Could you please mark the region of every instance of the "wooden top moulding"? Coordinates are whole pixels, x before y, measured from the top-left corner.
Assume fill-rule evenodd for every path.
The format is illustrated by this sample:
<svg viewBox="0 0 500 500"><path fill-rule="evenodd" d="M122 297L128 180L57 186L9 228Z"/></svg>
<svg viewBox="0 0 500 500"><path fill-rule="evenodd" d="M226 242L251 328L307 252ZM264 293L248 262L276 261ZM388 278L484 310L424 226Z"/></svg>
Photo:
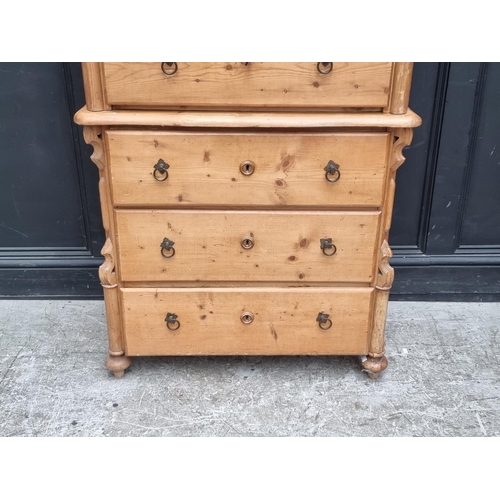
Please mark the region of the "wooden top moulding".
<svg viewBox="0 0 500 500"><path fill-rule="evenodd" d="M141 111L129 110L93 112L84 107L75 114L75 122L80 125L95 126L138 126L169 127L264 128L319 128L352 127L401 128L409 128L418 127L421 123L421 118L412 111L408 109L407 113L399 115L369 112L363 113L342 113L324 112L320 113L286 112L227 112L193 111Z"/></svg>

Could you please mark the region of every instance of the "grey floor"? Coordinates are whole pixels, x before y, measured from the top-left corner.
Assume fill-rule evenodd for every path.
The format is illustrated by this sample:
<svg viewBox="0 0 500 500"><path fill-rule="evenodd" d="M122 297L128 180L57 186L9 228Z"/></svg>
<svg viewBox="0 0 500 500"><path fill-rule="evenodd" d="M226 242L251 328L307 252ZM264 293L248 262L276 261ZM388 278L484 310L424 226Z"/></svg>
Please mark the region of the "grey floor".
<svg viewBox="0 0 500 500"><path fill-rule="evenodd" d="M99 301L0 301L0 436L500 436L500 370L497 340L500 327L500 303L434 303L390 302L387 329L387 350L390 366L378 380L371 380L361 372L356 357L254 357L148 358L136 359L123 379L118 380L109 375L103 364L107 346L103 303Z"/></svg>

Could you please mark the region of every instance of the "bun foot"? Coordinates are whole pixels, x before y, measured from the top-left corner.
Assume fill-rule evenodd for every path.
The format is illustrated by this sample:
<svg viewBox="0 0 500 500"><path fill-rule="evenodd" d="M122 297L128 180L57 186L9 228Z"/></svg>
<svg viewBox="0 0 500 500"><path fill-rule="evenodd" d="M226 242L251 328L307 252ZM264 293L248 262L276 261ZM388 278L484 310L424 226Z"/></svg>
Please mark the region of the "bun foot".
<svg viewBox="0 0 500 500"><path fill-rule="evenodd" d="M388 367L388 361L385 355L375 356L361 356L361 363L364 371L368 374L369 378L374 379L378 378L379 374Z"/></svg>
<svg viewBox="0 0 500 500"><path fill-rule="evenodd" d="M113 374L118 379L123 377L125 373L125 370L129 367L131 363L131 359L128 357L123 355L119 356L113 356L109 355L106 359L105 364L106 366Z"/></svg>

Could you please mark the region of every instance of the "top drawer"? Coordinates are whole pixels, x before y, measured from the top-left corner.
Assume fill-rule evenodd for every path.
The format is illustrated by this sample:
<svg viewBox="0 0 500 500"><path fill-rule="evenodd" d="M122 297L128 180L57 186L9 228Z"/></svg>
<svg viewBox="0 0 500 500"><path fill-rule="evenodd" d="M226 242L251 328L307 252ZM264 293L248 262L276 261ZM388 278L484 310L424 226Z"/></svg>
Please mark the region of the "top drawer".
<svg viewBox="0 0 500 500"><path fill-rule="evenodd" d="M174 63L148 62L131 63L118 62L114 63L103 63L101 68L105 98L108 106L182 108L313 108L317 109L348 108L385 108L389 103L393 66L391 62L347 63L336 62L332 63L273 63L267 62L237 63L188 63L184 62Z"/></svg>

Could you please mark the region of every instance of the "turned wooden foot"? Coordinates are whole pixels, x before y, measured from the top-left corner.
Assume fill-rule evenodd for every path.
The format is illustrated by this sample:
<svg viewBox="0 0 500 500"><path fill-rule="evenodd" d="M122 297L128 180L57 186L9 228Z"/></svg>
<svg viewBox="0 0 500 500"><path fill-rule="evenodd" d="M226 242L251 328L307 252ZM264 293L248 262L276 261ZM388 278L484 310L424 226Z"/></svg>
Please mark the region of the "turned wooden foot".
<svg viewBox="0 0 500 500"><path fill-rule="evenodd" d="M131 363L131 359L128 357L123 355L119 356L115 356L109 355L106 359L105 364L107 368L111 371L116 378L121 378L124 376L125 370L129 367Z"/></svg>
<svg viewBox="0 0 500 500"><path fill-rule="evenodd" d="M363 367L363 371L366 371L369 377L373 379L377 378L382 371L386 369L388 365L388 361L385 355L375 356L370 355L361 357L361 363Z"/></svg>

